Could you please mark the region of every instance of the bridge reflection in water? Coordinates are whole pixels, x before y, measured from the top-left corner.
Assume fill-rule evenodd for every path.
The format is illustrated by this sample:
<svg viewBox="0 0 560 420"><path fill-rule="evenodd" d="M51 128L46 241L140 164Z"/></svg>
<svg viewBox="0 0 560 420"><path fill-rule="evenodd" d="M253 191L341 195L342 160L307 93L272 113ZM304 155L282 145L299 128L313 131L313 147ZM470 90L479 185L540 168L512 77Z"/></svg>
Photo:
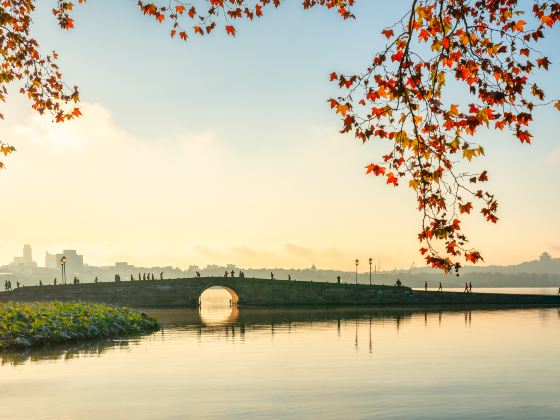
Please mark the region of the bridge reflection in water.
<svg viewBox="0 0 560 420"><path fill-rule="evenodd" d="M479 319L483 324L491 319L513 316L531 317L534 313L544 322L560 321L560 308L502 309L482 309L464 310L436 309L428 310L418 309L340 308L306 308L300 309L266 308L239 308L235 305L229 306L229 296L212 289L207 302L203 300L200 308L168 309L143 309L148 314L156 318L162 327L160 331L147 336L129 337L39 348L31 351L0 353L0 364L22 364L28 362L40 362L46 360L64 360L80 357L102 356L105 352L139 346L151 342L179 336L183 338L190 336L202 340L226 339L244 342L249 339L264 335L308 333L312 331L332 331L334 337L340 338L352 334L354 348L356 352L375 352L375 332L386 328L405 329L408 324L413 331L419 328L457 328L459 319L464 328L470 329L473 319ZM217 301L218 295L222 301Z"/></svg>

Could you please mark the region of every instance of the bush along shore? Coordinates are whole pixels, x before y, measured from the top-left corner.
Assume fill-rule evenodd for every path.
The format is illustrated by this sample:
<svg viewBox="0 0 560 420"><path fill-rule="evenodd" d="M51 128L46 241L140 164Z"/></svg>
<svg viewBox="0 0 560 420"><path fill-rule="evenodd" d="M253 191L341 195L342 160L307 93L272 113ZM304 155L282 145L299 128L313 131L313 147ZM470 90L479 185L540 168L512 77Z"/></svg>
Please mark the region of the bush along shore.
<svg viewBox="0 0 560 420"><path fill-rule="evenodd" d="M48 344L64 343L103 338L110 338L151 332L159 329L156 320L138 311L124 307L116 307L100 304L45 302L37 303L14 303L0 304L0 351L9 349L28 348Z"/></svg>

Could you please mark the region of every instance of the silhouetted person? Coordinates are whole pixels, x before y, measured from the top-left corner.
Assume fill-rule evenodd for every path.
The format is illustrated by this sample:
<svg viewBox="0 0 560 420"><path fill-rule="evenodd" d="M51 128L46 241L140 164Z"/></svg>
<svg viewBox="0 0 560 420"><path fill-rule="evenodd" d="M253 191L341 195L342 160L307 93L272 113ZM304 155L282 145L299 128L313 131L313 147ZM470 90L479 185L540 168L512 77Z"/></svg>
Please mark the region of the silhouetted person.
<svg viewBox="0 0 560 420"><path fill-rule="evenodd" d="M469 288L468 283L465 283L465 287L464 292L468 292L469 290Z"/></svg>
<svg viewBox="0 0 560 420"><path fill-rule="evenodd" d="M39 286L43 286L42 281L41 279L39 282Z"/></svg>
<svg viewBox="0 0 560 420"><path fill-rule="evenodd" d="M274 275L271 271L270 276L271 274L271 280L274 280Z"/></svg>
<svg viewBox="0 0 560 420"><path fill-rule="evenodd" d="M469 292L472 292L472 282L469 282Z"/></svg>
<svg viewBox="0 0 560 420"><path fill-rule="evenodd" d="M201 276L200 272L196 271L196 277L198 278L202 277Z"/></svg>
<svg viewBox="0 0 560 420"><path fill-rule="evenodd" d="M443 291L442 286L441 280L439 283L438 291Z"/></svg>
<svg viewBox="0 0 560 420"><path fill-rule="evenodd" d="M288 281L291 281L291 275L288 275Z"/></svg>
<svg viewBox="0 0 560 420"><path fill-rule="evenodd" d="M146 279L146 273L143 273L143 277L142 280L145 281Z"/></svg>
<svg viewBox="0 0 560 420"><path fill-rule="evenodd" d="M231 274L231 278L234 278L235 272L233 269L230 274Z"/></svg>
<svg viewBox="0 0 560 420"><path fill-rule="evenodd" d="M337 283L340 284L341 282L341 277L339 274L337 277Z"/></svg>
<svg viewBox="0 0 560 420"><path fill-rule="evenodd" d="M242 270L239 275L239 277L243 279L244 277L245 279L245 274Z"/></svg>
<svg viewBox="0 0 560 420"><path fill-rule="evenodd" d="M133 282L134 281L134 277L131 273L130 277L130 281Z"/></svg>
<svg viewBox="0 0 560 420"><path fill-rule="evenodd" d="M224 277L227 278L229 273L228 274L227 269L224 274Z"/></svg>
<svg viewBox="0 0 560 420"><path fill-rule="evenodd" d="M399 287L403 286L402 285L402 283L399 278L398 278L396 282L396 286Z"/></svg>
<svg viewBox="0 0 560 420"><path fill-rule="evenodd" d="M96 276L94 280L94 283L97 283L95 284L99 283L99 280L97 276Z"/></svg>
<svg viewBox="0 0 560 420"><path fill-rule="evenodd" d="M115 274L115 282L120 282L120 276L119 274Z"/></svg>
<svg viewBox="0 0 560 420"><path fill-rule="evenodd" d="M141 281L141 275L142 274L138 273L138 281Z"/></svg>
<svg viewBox="0 0 560 420"><path fill-rule="evenodd" d="M56 286L57 284L57 279L55 276L53 284Z"/></svg>
<svg viewBox="0 0 560 420"><path fill-rule="evenodd" d="M425 291L429 290L428 289L428 284L426 280L425 282Z"/></svg>
<svg viewBox="0 0 560 420"><path fill-rule="evenodd" d="M160 280L163 280L163 272L161 272L160 275Z"/></svg>
<svg viewBox="0 0 560 420"><path fill-rule="evenodd" d="M20 284L18 280L16 283L16 288L19 288L20 286Z"/></svg>
<svg viewBox="0 0 560 420"><path fill-rule="evenodd" d="M155 280L154 274L152 272L151 277L152 282L154 280Z"/></svg>

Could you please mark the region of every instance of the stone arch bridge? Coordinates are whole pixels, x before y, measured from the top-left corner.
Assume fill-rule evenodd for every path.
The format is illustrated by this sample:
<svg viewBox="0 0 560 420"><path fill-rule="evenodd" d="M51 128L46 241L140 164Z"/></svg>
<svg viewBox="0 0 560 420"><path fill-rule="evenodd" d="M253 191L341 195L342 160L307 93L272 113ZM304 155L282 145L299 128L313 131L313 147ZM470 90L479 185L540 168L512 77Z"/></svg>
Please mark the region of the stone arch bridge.
<svg viewBox="0 0 560 420"><path fill-rule="evenodd" d="M198 307L201 294L207 289L216 286L221 286L232 295L232 301L240 306L355 306L411 306L444 305L462 306L466 305L511 306L560 306L560 296L518 295L471 293L414 291L407 287L353 284L343 284L303 281L272 280L244 278L204 277L194 278L124 282L87 283L76 285L39 286L18 288L10 292L0 292L0 302L17 301L43 301L47 300L95 302L138 307Z"/></svg>

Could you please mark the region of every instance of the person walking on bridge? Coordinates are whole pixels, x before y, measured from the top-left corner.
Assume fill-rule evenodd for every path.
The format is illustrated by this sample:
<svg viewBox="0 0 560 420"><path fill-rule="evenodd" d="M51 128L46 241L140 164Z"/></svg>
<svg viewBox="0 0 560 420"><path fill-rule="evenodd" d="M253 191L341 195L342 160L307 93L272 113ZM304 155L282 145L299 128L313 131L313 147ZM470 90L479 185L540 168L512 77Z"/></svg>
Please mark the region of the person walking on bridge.
<svg viewBox="0 0 560 420"><path fill-rule="evenodd" d="M199 278L201 277L201 275L199 271L196 271L196 277Z"/></svg>
<svg viewBox="0 0 560 420"><path fill-rule="evenodd" d="M271 277L271 280L274 280L274 276L273 272L270 273Z"/></svg>
<svg viewBox="0 0 560 420"><path fill-rule="evenodd" d="M443 291L442 286L441 280L439 283L438 291L441 291L439 292Z"/></svg>
<svg viewBox="0 0 560 420"><path fill-rule="evenodd" d="M235 274L235 272L233 269L230 274L231 274L231 278L234 278Z"/></svg>
<svg viewBox="0 0 560 420"><path fill-rule="evenodd" d="M227 269L224 274L224 277L227 278L229 274L227 271Z"/></svg>
<svg viewBox="0 0 560 420"><path fill-rule="evenodd" d="M428 292L428 284L426 280L425 282L425 288L424 286L426 292L427 290Z"/></svg>
<svg viewBox="0 0 560 420"><path fill-rule="evenodd" d="M160 280L163 280L163 272L161 272L160 275Z"/></svg>
<svg viewBox="0 0 560 420"><path fill-rule="evenodd" d="M468 283L465 282L465 286L464 293L468 293L469 292L469 288Z"/></svg>
<svg viewBox="0 0 560 420"><path fill-rule="evenodd" d="M469 282L469 292L472 292L472 282Z"/></svg>

